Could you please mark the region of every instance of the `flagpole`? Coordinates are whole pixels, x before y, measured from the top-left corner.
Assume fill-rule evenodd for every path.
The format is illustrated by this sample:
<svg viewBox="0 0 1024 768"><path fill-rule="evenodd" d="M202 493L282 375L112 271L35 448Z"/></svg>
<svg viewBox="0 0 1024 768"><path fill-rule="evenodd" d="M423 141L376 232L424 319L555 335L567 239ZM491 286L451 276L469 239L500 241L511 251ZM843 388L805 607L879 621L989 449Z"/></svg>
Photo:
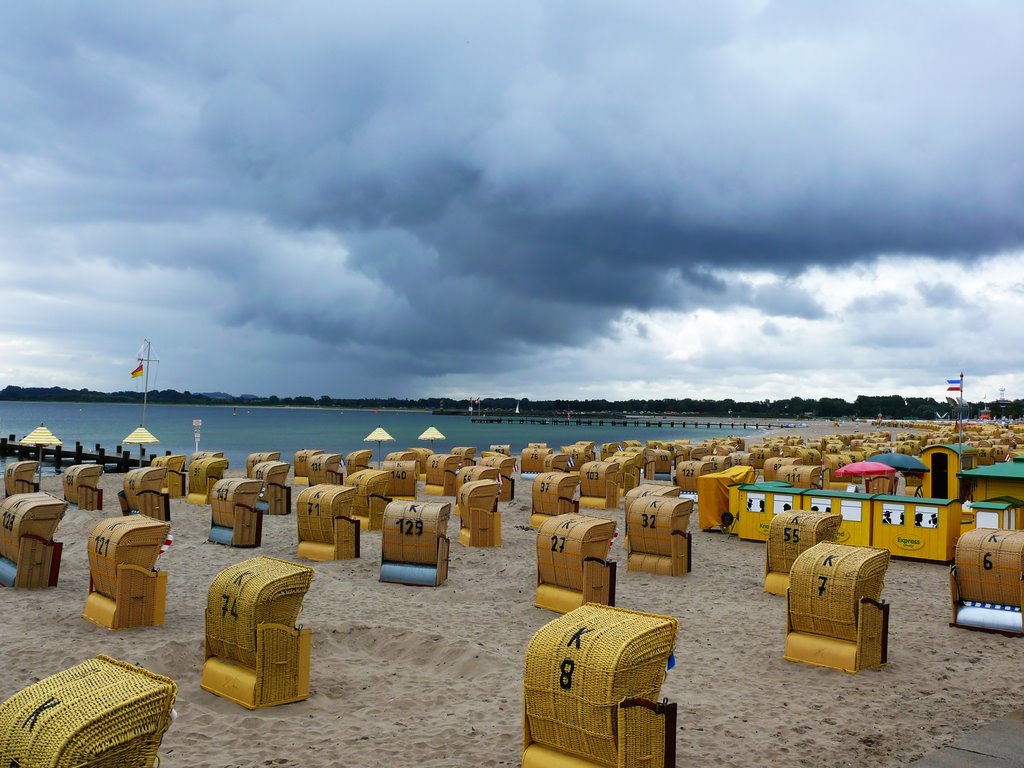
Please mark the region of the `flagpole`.
<svg viewBox="0 0 1024 768"><path fill-rule="evenodd" d="M144 398L142 416L142 422L141 426L145 426L146 414L148 395L148 376L150 363L151 343L147 338L145 341L146 351L144 374Z"/></svg>
<svg viewBox="0 0 1024 768"><path fill-rule="evenodd" d="M963 406L965 401L963 385L964 381L964 373L960 373L960 393L959 402L960 406L959 411L959 449L958 453L959 457L959 470L963 472L963 420L964 422Z"/></svg>

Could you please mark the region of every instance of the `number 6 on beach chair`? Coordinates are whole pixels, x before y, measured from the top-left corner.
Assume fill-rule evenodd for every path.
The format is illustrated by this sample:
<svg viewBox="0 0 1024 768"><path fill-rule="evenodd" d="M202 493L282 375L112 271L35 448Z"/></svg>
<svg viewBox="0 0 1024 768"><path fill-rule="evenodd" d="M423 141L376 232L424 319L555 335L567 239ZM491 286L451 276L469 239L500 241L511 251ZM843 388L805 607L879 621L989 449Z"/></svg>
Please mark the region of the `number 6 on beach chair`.
<svg viewBox="0 0 1024 768"><path fill-rule="evenodd" d="M588 604L550 622L536 632L527 647L524 678L523 768L675 768L676 704L658 700L666 672L674 665L673 652L679 624L674 618Z"/></svg>

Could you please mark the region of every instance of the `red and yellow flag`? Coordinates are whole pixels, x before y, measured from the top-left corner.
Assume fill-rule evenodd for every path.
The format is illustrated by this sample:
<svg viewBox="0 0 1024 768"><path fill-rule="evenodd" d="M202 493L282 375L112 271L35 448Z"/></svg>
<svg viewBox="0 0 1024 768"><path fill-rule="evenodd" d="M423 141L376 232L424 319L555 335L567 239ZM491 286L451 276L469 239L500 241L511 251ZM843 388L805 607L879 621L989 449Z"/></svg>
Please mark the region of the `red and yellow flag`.
<svg viewBox="0 0 1024 768"><path fill-rule="evenodd" d="M143 375L143 362L139 361L138 365L131 373L131 378L137 378Z"/></svg>

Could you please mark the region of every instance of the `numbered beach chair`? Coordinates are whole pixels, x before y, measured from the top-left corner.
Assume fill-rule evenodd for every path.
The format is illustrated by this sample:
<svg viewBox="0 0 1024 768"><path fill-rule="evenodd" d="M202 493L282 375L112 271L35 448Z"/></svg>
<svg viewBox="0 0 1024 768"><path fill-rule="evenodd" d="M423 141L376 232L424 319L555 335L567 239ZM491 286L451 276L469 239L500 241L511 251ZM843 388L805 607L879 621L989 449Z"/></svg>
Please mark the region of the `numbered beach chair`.
<svg viewBox="0 0 1024 768"><path fill-rule="evenodd" d="M492 453L499 454L506 456L511 456L511 444L491 444L489 447L489 451Z"/></svg>
<svg viewBox="0 0 1024 768"><path fill-rule="evenodd" d="M121 510L123 515L141 514L159 520L170 521L170 496L165 490L167 474L167 468L162 466L150 466L129 470L125 475L123 482L123 490L117 494Z"/></svg>
<svg viewBox="0 0 1024 768"><path fill-rule="evenodd" d="M787 596L787 631L784 655L786 659L853 672L885 665L887 660L889 606L881 601L883 581L890 557L888 550L820 542L799 555L794 562L790 574L790 586Z"/></svg>
<svg viewBox="0 0 1024 768"><path fill-rule="evenodd" d="M382 528L385 509L392 500L386 493L390 477L390 473L380 470L365 469L348 476L344 484L356 488L356 495L354 499L352 511L353 517L359 520L363 531L376 531Z"/></svg>
<svg viewBox="0 0 1024 768"><path fill-rule="evenodd" d="M90 576L90 589L82 617L101 627L118 630L146 626L158 626L164 624L167 573L155 570L155 565L170 528L170 524L141 515L103 519L93 527L88 540L88 553Z"/></svg>
<svg viewBox="0 0 1024 768"><path fill-rule="evenodd" d="M350 452L346 457L345 462L345 473L350 476L357 472L370 469L372 460L373 452L371 449L361 449Z"/></svg>
<svg viewBox="0 0 1024 768"><path fill-rule="evenodd" d="M955 561L950 570L950 587L952 606L952 627L992 632L1015 637L1024 636L1022 621L1022 606L1024 602L1024 532L996 529L975 529L960 536L956 546Z"/></svg>
<svg viewBox="0 0 1024 768"><path fill-rule="evenodd" d="M599 603L605 605L615 605L615 563L607 559L615 529L615 521L578 514L566 514L549 518L538 528L536 549L537 553L538 581L535 599L535 606L564 614L585 603Z"/></svg>
<svg viewBox="0 0 1024 768"><path fill-rule="evenodd" d="M211 491L215 484L222 479L229 464L228 459L214 455L205 455L195 458L199 454L194 454L189 466L189 482L186 502L195 505L203 505L211 503Z"/></svg>
<svg viewBox="0 0 1024 768"><path fill-rule="evenodd" d="M63 480L64 498L68 503L83 511L93 511L102 509L103 499L103 493L99 486L99 482L104 468L97 464L82 464L68 467L65 471Z"/></svg>
<svg viewBox="0 0 1024 768"><path fill-rule="evenodd" d="M206 626L205 660L201 684L203 689L251 709L280 705L305 699L309 696L311 645L311 628L296 628L296 622L314 573L312 568L270 557L255 557L236 564L220 572L214 579L209 590L205 616Z"/></svg>
<svg viewBox="0 0 1024 768"><path fill-rule="evenodd" d="M580 508L603 509L614 509L619 506L620 498L619 465L613 462L590 461L583 464L579 469L580 481L580 491L579 504Z"/></svg>
<svg viewBox="0 0 1024 768"><path fill-rule="evenodd" d="M651 480L671 480L673 475L675 456L674 450L665 448L648 448L644 465L644 478Z"/></svg>
<svg viewBox="0 0 1024 768"><path fill-rule="evenodd" d="M16 494L39 492L39 484L36 479L38 468L38 461L17 461L7 463L4 470L5 496L10 496Z"/></svg>
<svg viewBox="0 0 1024 768"><path fill-rule="evenodd" d="M280 451L251 452L247 457L246 462L246 477L251 479L254 478L254 470L257 465L266 462L279 462L281 458Z"/></svg>
<svg viewBox="0 0 1024 768"><path fill-rule="evenodd" d="M166 469L165 484L162 490L171 498L183 498L186 494L186 478L185 465L186 457L182 454L168 454L163 456L154 456L151 460L150 467L162 467Z"/></svg>
<svg viewBox="0 0 1024 768"><path fill-rule="evenodd" d="M456 472L455 485L455 494L457 498L462 487L465 483L481 480L494 480L497 484L499 477L499 472L497 468L492 466L476 465L462 467Z"/></svg>
<svg viewBox="0 0 1024 768"><path fill-rule="evenodd" d="M795 560L801 553L822 542L833 542L836 538L843 519L842 515L820 512L793 511L777 513L771 520L767 539L764 590L771 594L786 595L790 585L790 571Z"/></svg>
<svg viewBox="0 0 1024 768"><path fill-rule="evenodd" d="M617 464L619 468L619 480L621 493L627 493L641 484L643 454L633 453L617 452L605 459Z"/></svg>
<svg viewBox="0 0 1024 768"><path fill-rule="evenodd" d="M580 475L559 472L539 473L534 480L532 488L532 502L530 523L531 527L538 528L547 520L552 517L579 511L578 495L580 484Z"/></svg>
<svg viewBox="0 0 1024 768"><path fill-rule="evenodd" d="M480 466L497 468L500 478L499 500L505 502L513 500L515 493L515 483L514 474L516 470L516 458L509 455L483 457L479 462Z"/></svg>
<svg viewBox="0 0 1024 768"><path fill-rule="evenodd" d="M150 768L157 764L157 755L163 735L172 722L172 709L178 688L173 681L135 665L99 655L94 658L43 679L21 690L0 706L0 752L5 766L25 768L40 766L51 768L125 768L129 767Z"/></svg>
<svg viewBox="0 0 1024 768"><path fill-rule="evenodd" d="M291 468L288 463L277 461L266 461L255 465L252 472L252 479L262 482L261 491L256 503L257 508L264 514L279 515L286 515L291 513L291 488L286 481Z"/></svg>
<svg viewBox="0 0 1024 768"><path fill-rule="evenodd" d="M588 603L548 623L535 633L527 647L524 677L524 703L523 768L675 768L677 705L662 699L661 692L667 669L671 669L679 623L674 619Z"/></svg>
<svg viewBox="0 0 1024 768"><path fill-rule="evenodd" d="M423 447L410 447L409 451L415 452L418 472L420 481L425 481L426 477L426 472L427 462L430 456L434 453L431 448Z"/></svg>
<svg viewBox="0 0 1024 768"><path fill-rule="evenodd" d="M68 504L45 493L35 492L10 495L0 503L0 585L7 587L36 588L57 586L63 543L53 541L57 526L65 513Z"/></svg>
<svg viewBox="0 0 1024 768"><path fill-rule="evenodd" d="M473 466L475 463L476 447L453 447L450 451L450 455L458 456L460 460L461 466Z"/></svg>
<svg viewBox="0 0 1024 768"><path fill-rule="evenodd" d="M304 486L309 485L308 470L308 463L311 456L325 452L321 449L300 449L293 454L293 468L294 472L293 485L298 486Z"/></svg>
<svg viewBox="0 0 1024 768"><path fill-rule="evenodd" d="M256 505L263 484L259 480L242 478L219 479L211 490L211 528L208 541L229 546L245 548L257 547L261 545L262 533L262 513Z"/></svg>
<svg viewBox="0 0 1024 768"><path fill-rule="evenodd" d="M426 495L443 496L454 496L456 475L458 471L463 465L461 457L453 454L433 454L427 459L426 476L424 491Z"/></svg>
<svg viewBox="0 0 1024 768"><path fill-rule="evenodd" d="M463 483L457 495L457 511L460 518L460 529L459 540L462 545L468 547L501 547L501 514L497 510L499 490L499 484L493 479L480 479Z"/></svg>
<svg viewBox="0 0 1024 768"><path fill-rule="evenodd" d="M296 503L296 513L298 529L298 541L297 556L316 561L325 561L360 558L360 521L354 517L352 510L358 489L350 486L320 485L304 489L298 496Z"/></svg>
<svg viewBox="0 0 1024 768"><path fill-rule="evenodd" d="M385 460L382 464L382 471L388 473L389 479L385 495L394 500L415 500L419 474L416 459L410 460Z"/></svg>
<svg viewBox="0 0 1024 768"><path fill-rule="evenodd" d="M384 514L380 581L418 586L439 586L444 583L448 574L449 544L447 530L451 509L450 502L424 502L394 501L387 506Z"/></svg>
<svg viewBox="0 0 1024 768"><path fill-rule="evenodd" d="M310 485L321 485L325 484L336 485L342 485L344 481L344 472L342 468L342 455L323 452L308 458L308 481Z"/></svg>
<svg viewBox="0 0 1024 768"><path fill-rule="evenodd" d="M521 477L525 479L533 479L538 474L544 471L544 458L554 451L550 447L538 445L530 445L522 451L520 460L521 472Z"/></svg>
<svg viewBox="0 0 1024 768"><path fill-rule="evenodd" d="M631 572L644 572L677 577L684 576L692 570L692 539L688 529L693 503L692 499L671 498L651 494L630 501L626 514L626 532L627 570Z"/></svg>
<svg viewBox="0 0 1024 768"><path fill-rule="evenodd" d="M666 498L679 498L680 490L677 486L651 483L643 483L625 493L623 499L623 504L625 512L628 516L631 505L641 499L651 496L656 496Z"/></svg>

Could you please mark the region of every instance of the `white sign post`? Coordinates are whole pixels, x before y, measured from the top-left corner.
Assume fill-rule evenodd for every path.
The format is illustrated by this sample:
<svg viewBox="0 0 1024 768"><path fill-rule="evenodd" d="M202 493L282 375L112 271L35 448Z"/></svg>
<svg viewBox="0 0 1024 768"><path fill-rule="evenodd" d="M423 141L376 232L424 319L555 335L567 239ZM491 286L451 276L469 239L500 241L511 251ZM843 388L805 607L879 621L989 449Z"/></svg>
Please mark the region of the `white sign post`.
<svg viewBox="0 0 1024 768"><path fill-rule="evenodd" d="M198 452L199 448L201 431L202 421L201 419L194 419L192 422L194 432L195 446L195 451Z"/></svg>

